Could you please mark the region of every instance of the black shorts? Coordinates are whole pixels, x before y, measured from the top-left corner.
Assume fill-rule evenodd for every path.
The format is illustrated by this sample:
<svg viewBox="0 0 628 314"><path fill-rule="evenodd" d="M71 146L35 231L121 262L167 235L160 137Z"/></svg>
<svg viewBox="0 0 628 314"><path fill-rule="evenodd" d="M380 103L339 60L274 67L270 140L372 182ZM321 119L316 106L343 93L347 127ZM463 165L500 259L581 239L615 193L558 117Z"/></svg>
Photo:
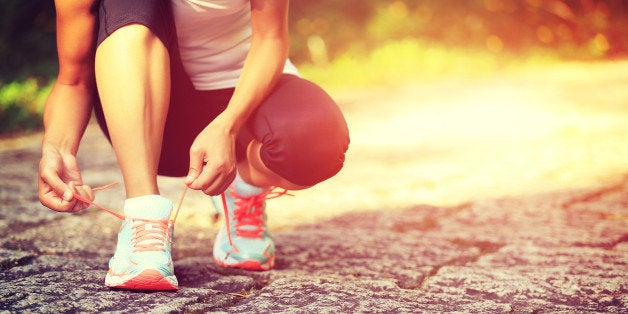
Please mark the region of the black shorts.
<svg viewBox="0 0 628 314"><path fill-rule="evenodd" d="M342 113L331 97L315 84L293 75L283 75L272 92L251 116L239 135L236 147L238 158L242 158L248 144L253 138L263 143L260 156L267 167L292 183L305 186L313 185L335 175L343 166L345 153L349 144L348 128ZM189 168L189 148L199 132L226 108L235 88L203 91L196 90L185 72L179 56L174 22L169 0L102 0L100 4L98 44L102 43L107 37L118 29L129 24L142 24L152 31L164 44L169 53L171 66L171 98L164 133L161 157L158 171L160 175L175 176L186 176ZM108 134L101 107L96 106L96 115L104 133Z"/></svg>

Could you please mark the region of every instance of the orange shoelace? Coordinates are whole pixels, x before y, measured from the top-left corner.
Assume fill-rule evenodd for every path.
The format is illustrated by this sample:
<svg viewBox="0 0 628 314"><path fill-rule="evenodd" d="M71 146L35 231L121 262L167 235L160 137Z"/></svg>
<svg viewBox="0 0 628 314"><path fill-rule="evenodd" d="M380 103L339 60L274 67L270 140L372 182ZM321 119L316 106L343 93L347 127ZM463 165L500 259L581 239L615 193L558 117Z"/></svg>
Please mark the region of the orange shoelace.
<svg viewBox="0 0 628 314"><path fill-rule="evenodd" d="M106 208L82 196L77 193L73 193L74 197L79 200L83 202L87 203L118 218L118 219L123 220L127 217L114 211ZM185 184L184 190L180 199L177 207L171 215L169 221L174 225L175 222L187 192L188 187ZM92 188L92 191L104 190L118 184L118 182L113 182L103 186ZM222 193L223 202L223 206L226 206L225 196Z"/></svg>
<svg viewBox="0 0 628 314"><path fill-rule="evenodd" d="M133 247L133 252L159 251L164 252L166 251L165 247L170 242L170 221L160 220L133 219L132 229L133 231L132 243Z"/></svg>
<svg viewBox="0 0 628 314"><path fill-rule="evenodd" d="M236 235L241 237L256 238L261 238L263 232L262 205L265 200L279 197L283 195L290 195L287 190L277 191L270 189L259 195L251 197L243 197L235 193L235 191L229 191L236 199L235 204L234 219L237 223L236 227ZM187 192L188 186L184 184L184 189L177 207L168 221L149 220L141 219L134 219L134 251L164 251L164 244L169 241L170 231L170 227L174 225L179 212ZM116 217L121 220L126 220L125 216L98 204L74 192L74 198L91 205ZM226 225L229 242L233 247L233 242L231 236L231 228L228 216L228 210L225 193L221 193L221 198ZM92 188L92 191L104 190L119 183L117 181L103 186ZM252 226L253 228L243 228L243 226Z"/></svg>
<svg viewBox="0 0 628 314"><path fill-rule="evenodd" d="M185 187L176 210L170 216L170 220L157 220L133 218L131 227L133 232L132 240L133 252L140 252L159 251L164 252L171 239L171 227L173 227L186 194L188 187ZM81 201L89 204L114 216L121 220L126 220L125 216L102 206L74 192L74 197ZM109 184L91 189L93 191L103 190L118 184L118 182L114 182Z"/></svg>
<svg viewBox="0 0 628 314"><path fill-rule="evenodd" d="M234 203L235 207L233 218L236 223L234 227L236 231L236 236L248 238L262 238L264 230L263 227L263 217L264 213L262 208L265 200L279 197L283 195L287 194L287 190L277 191L270 189L262 194L249 197L244 197L236 193L234 189L231 189L230 193L235 199Z"/></svg>

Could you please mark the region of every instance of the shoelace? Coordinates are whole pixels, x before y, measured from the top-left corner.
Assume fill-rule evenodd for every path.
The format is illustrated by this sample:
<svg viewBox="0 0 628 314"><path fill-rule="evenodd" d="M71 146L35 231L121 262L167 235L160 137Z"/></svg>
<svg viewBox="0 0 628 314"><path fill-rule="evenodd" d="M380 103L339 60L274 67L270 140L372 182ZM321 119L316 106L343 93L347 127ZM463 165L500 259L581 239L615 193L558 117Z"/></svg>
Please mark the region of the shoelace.
<svg viewBox="0 0 628 314"><path fill-rule="evenodd" d="M279 197L283 195L290 195L287 190L277 191L273 188L260 195L251 197L243 197L239 195L234 191L230 191L236 199L235 204L237 209L234 211L234 220L239 223L236 227L236 232L238 236L257 237L261 237L263 231L262 227L263 223L261 206L265 200ZM163 243L158 240L163 239L161 234L166 234L165 239L169 239L170 226L174 226L177 217L187 192L188 186L184 184L184 189L178 205L173 214L167 222L164 229L158 227L165 232L160 232L155 229L155 234L159 234L156 238L153 236L147 238L148 242L140 241L136 241L135 246L136 250L163 250ZM114 216L121 220L126 220L125 216L108 209L74 192L74 197ZM151 223L151 230L155 222L159 222L163 223L164 221L143 220L143 223L138 223L137 230L142 226L142 230L146 230L146 223ZM224 217L228 217L228 208L226 200L225 193L221 194ZM225 219L228 237L230 245L234 246L230 231L231 229L229 219ZM256 228L249 230L239 228L240 221L250 223ZM102 190L118 184L118 182L114 182L103 186L92 188L92 191ZM255 208L253 212L246 210L250 208ZM153 234L153 232L145 233L141 235ZM237 210L239 218L235 219ZM162 226L162 224L156 224L156 226ZM239 230L243 233L238 234ZM157 245L161 243L161 246Z"/></svg>
<svg viewBox="0 0 628 314"><path fill-rule="evenodd" d="M83 202L87 203L91 205L112 215L121 220L125 220L125 216L114 211L106 208L76 193L73 193L74 197L79 200ZM188 187L184 185L184 190L181 197L177 207L171 216L169 220L173 226L175 222L182 204L187 192ZM104 190L118 184L118 182L114 182L103 186L92 188L92 191ZM226 201L223 200L223 204L226 204ZM222 196L224 200L224 193Z"/></svg>
<svg viewBox="0 0 628 314"><path fill-rule="evenodd" d="M232 187L229 193L235 198L234 203L235 207L233 215L233 219L236 224L234 227L236 231L236 236L247 238L262 238L264 230L263 223L263 217L264 213L262 207L265 201L266 200L276 198L281 196L287 194L287 190L277 191L274 189L270 189L262 194L249 197L238 195ZM228 231L230 230L228 219L226 219ZM225 210L225 217L228 217L228 213ZM227 204L222 204L225 209Z"/></svg>
<svg viewBox="0 0 628 314"><path fill-rule="evenodd" d="M133 252L138 252L157 251L166 252L165 248L170 241L170 233L169 222L164 220L133 219L132 224L133 235L131 243L133 246Z"/></svg>
<svg viewBox="0 0 628 314"><path fill-rule="evenodd" d="M161 251L165 253L166 247L170 240L170 227L174 225L188 188L186 185L180 199L178 206L169 220L132 219L132 226L133 234L131 243L133 247L133 252ZM87 203L116 217L121 220L126 220L125 216L108 209L74 192L74 197L83 202ZM102 190L118 184L118 182L114 182L100 187L92 188L92 191Z"/></svg>

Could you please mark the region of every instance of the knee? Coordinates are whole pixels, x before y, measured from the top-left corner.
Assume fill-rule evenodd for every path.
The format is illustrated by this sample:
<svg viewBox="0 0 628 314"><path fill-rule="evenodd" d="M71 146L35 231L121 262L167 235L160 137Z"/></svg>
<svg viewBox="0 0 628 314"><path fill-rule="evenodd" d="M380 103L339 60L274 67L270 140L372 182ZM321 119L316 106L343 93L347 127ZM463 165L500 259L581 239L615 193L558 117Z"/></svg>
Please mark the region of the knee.
<svg viewBox="0 0 628 314"><path fill-rule="evenodd" d="M260 157L267 167L287 180L295 184L303 186L311 186L330 178L339 172L344 165L345 155L350 142L348 128L343 116L337 109L322 113L307 115L297 119L293 118L276 121L273 129L277 131L271 133L261 140L263 144L260 153Z"/></svg>

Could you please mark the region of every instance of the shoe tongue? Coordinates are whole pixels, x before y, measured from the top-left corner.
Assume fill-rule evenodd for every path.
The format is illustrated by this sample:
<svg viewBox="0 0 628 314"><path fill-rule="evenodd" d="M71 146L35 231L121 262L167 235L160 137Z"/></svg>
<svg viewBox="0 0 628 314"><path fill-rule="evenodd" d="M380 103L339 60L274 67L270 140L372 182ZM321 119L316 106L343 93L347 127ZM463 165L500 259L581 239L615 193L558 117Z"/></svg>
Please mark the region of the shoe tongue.
<svg viewBox="0 0 628 314"><path fill-rule="evenodd" d="M259 195L267 191L269 189L267 188L254 186L246 182L241 178L238 173L234 181L233 186L237 194L243 197L250 197Z"/></svg>
<svg viewBox="0 0 628 314"><path fill-rule="evenodd" d="M124 212L127 217L143 219L158 220L168 220L174 204L168 199L159 195L146 195L143 196L132 198L125 200L124 208Z"/></svg>
<svg viewBox="0 0 628 314"><path fill-rule="evenodd" d="M235 190L237 194L243 197L251 197L259 195L263 193L268 189L265 188L260 188L256 187L252 189L246 188L238 188L238 186L235 186Z"/></svg>

